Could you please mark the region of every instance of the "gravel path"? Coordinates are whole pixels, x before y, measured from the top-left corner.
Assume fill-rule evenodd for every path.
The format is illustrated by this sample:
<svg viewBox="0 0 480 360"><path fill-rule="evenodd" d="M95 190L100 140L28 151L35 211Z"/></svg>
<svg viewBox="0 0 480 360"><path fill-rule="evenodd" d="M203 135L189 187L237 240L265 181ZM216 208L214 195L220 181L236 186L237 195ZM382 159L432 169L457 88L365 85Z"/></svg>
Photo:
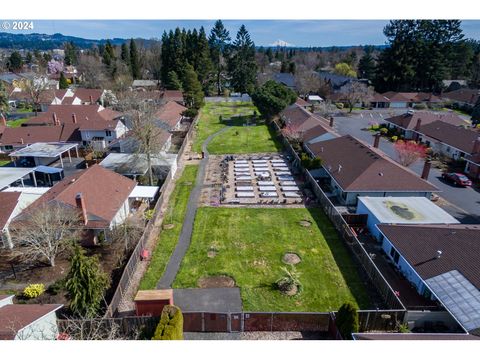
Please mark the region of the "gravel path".
<svg viewBox="0 0 480 360"><path fill-rule="evenodd" d="M195 186L192 191L189 198L186 214L176 248L170 258L164 273L157 285L157 289L162 289L171 288L173 282L180 267L180 265L190 245L194 221L199 202L201 192L204 183L207 163L209 158L209 154L207 149L208 145L213 138L227 130L229 127L227 126L207 138L202 145L202 150L204 153L204 157L200 163Z"/></svg>

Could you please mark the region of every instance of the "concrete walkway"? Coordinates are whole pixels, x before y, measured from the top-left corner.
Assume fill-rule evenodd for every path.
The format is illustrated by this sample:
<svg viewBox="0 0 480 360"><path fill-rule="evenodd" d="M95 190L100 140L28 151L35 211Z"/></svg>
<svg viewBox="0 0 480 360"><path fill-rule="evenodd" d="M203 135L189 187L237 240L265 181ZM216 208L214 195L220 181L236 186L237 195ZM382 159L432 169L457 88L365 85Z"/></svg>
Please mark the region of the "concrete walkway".
<svg viewBox="0 0 480 360"><path fill-rule="evenodd" d="M190 245L194 222L195 217L199 202L201 191L205 180L206 166L208 162L209 154L207 149L208 145L213 138L227 130L229 127L227 126L207 138L202 145L202 150L204 153L204 158L201 160L198 171L195 186L192 191L189 198L186 214L176 248L170 258L166 268L162 277L157 284L157 289L162 289L171 288L173 282L180 267L180 265Z"/></svg>

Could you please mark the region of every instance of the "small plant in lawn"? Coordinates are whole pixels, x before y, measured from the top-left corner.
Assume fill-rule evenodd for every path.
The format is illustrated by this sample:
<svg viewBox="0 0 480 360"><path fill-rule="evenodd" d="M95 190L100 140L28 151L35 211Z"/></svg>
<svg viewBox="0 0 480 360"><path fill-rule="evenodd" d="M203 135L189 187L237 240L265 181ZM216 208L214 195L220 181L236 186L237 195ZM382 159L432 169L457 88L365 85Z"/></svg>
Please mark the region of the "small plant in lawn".
<svg viewBox="0 0 480 360"><path fill-rule="evenodd" d="M161 315L160 321L156 328L155 333L152 340L183 340L183 316L181 311L178 307L171 305L166 305L163 309Z"/></svg>
<svg viewBox="0 0 480 360"><path fill-rule="evenodd" d="M45 288L44 284L29 284L23 291L23 296L29 299L31 299L35 298L39 296L45 292Z"/></svg>
<svg viewBox="0 0 480 360"><path fill-rule="evenodd" d="M281 269L283 271L284 275L275 282L276 287L284 294L292 296L298 293L301 287L301 283L299 279L299 275L300 275L293 265L290 265L290 270L283 266Z"/></svg>
<svg viewBox="0 0 480 360"><path fill-rule="evenodd" d="M347 302L342 305L338 311L336 317L336 324L339 331L343 338L344 339L352 339L351 333L358 332L359 326L357 308L351 303Z"/></svg>

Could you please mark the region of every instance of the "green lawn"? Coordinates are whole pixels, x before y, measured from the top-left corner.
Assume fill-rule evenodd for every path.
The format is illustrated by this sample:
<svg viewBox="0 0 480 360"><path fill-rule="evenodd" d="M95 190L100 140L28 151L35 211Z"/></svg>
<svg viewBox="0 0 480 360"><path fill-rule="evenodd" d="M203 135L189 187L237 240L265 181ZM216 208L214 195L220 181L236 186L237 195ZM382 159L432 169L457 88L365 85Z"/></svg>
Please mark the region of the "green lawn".
<svg viewBox="0 0 480 360"><path fill-rule="evenodd" d="M281 147L280 143L261 119L256 126L246 127L242 125L248 123L253 123L253 114L256 109L254 105L250 102L224 102L220 103L207 103L201 110L196 136L193 146L193 151L200 152L202 143L206 140L208 136L220 130L229 124L234 126L213 139L208 148L209 152L213 154L238 153L265 152L273 152L278 151ZM233 120L229 121L233 115ZM219 120L221 115L222 121Z"/></svg>
<svg viewBox="0 0 480 360"><path fill-rule="evenodd" d="M190 193L194 186L198 169L197 165L187 165L183 171L182 175L178 180L175 188L171 196L169 206L164 219L163 224L174 224L173 229L162 229L160 234L158 243L152 255L151 261L147 270L140 284L139 290L155 289L158 282L162 275L170 257L173 252L178 240L179 235L181 231L184 218Z"/></svg>
<svg viewBox="0 0 480 360"><path fill-rule="evenodd" d="M12 161L8 160L0 160L0 167L10 163Z"/></svg>
<svg viewBox="0 0 480 360"><path fill-rule="evenodd" d="M7 126L11 128L15 128L19 127L30 118L18 118L20 119L12 120L7 122Z"/></svg>
<svg viewBox="0 0 480 360"><path fill-rule="evenodd" d="M240 288L245 311L325 311L336 310L346 301L351 301L364 309L369 307L368 295L347 250L339 238L333 226L320 209L293 208L289 209L217 208L204 207L197 210L192 241L173 285L176 288L197 287L198 280L204 276L223 275L231 276ZM283 295L271 285L282 275L283 262L280 260L285 252L295 252L302 258L302 262L295 266L300 275L303 290L294 297ZM298 222L304 219L312 222L311 227L303 227ZM218 251L216 257L208 257L206 253L212 250Z"/></svg>

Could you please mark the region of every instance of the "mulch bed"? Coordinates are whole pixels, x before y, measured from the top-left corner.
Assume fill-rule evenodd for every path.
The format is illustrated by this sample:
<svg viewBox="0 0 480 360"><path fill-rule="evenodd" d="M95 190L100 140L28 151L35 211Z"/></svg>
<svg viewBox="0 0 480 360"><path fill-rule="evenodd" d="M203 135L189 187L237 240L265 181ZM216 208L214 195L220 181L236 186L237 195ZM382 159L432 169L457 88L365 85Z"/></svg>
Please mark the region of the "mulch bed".
<svg viewBox="0 0 480 360"><path fill-rule="evenodd" d="M198 282L198 286L201 288L230 288L235 287L235 282L232 278L227 276L222 275L220 276L213 276L200 278Z"/></svg>

